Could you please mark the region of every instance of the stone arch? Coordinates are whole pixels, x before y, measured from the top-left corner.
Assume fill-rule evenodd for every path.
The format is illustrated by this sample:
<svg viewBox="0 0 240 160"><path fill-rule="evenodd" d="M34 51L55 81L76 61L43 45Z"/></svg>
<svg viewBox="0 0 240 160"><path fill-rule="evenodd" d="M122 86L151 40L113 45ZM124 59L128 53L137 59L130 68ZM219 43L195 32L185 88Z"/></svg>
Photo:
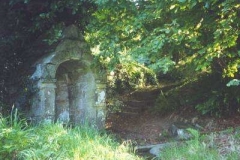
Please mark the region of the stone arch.
<svg viewBox="0 0 240 160"><path fill-rule="evenodd" d="M79 60L70 60L62 63L59 66L56 73L56 84L55 95L56 93L55 102L55 110L56 114L55 119L64 122L68 122L69 120L75 124L80 124L85 123L85 121L91 113L90 111L92 106L94 105L96 85L95 82L95 78L94 74L91 69Z"/></svg>
<svg viewBox="0 0 240 160"><path fill-rule="evenodd" d="M81 37L76 26L71 26L66 29L64 37L66 37L57 46L54 51L41 59L35 63L35 71L31 78L36 89L36 91L33 96L32 102L31 113L30 115L33 120L37 122L43 120L52 122L58 120L65 122L71 121L72 123L77 124L85 123L86 120L92 124L96 124L100 128L104 126L105 116L105 74L100 73L98 69L91 67L92 59L90 52L86 44ZM73 81L69 84L65 82L63 76L65 75ZM67 104L68 103L68 107L61 105L60 100ZM66 71L63 70L65 66Z"/></svg>

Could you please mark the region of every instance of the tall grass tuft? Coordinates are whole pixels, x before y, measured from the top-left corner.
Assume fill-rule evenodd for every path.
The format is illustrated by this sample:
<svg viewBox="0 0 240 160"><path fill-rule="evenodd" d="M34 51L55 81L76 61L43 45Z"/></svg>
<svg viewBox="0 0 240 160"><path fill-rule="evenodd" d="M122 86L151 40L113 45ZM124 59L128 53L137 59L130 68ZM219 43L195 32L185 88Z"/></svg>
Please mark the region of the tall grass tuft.
<svg viewBox="0 0 240 160"><path fill-rule="evenodd" d="M92 128L87 125L79 127L73 128L66 128L59 124L41 124L37 126L27 126L25 121L17 121L15 116L12 118L4 118L0 117L0 155L1 159L8 160L16 159L19 160L40 160L44 159L71 160L126 160L130 159L133 160L141 159L132 152L127 144L120 144L115 141L111 136L105 133L101 133Z"/></svg>

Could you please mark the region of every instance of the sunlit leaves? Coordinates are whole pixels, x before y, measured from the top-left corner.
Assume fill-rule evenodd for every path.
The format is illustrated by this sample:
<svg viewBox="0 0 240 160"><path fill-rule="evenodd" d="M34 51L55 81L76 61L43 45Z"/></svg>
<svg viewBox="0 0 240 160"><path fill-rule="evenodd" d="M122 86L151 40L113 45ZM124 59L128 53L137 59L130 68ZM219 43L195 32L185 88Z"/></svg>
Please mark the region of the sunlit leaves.
<svg viewBox="0 0 240 160"><path fill-rule="evenodd" d="M229 81L227 84L228 87L233 86L239 86L240 84L240 80L236 79L232 79L234 80Z"/></svg>
<svg viewBox="0 0 240 160"><path fill-rule="evenodd" d="M209 72L214 70L213 62L218 59L225 62L221 64L222 76L234 77L239 69L235 64L235 60L240 58L236 50L239 45L238 41L240 32L239 29L240 28L239 11L240 5L234 0L227 1L207 0L184 0L168 1L164 0L159 2L153 1L130 1L126 0L116 1L106 1L108 0L98 2L100 10L95 14L95 18L94 25L89 28L98 32L89 34L90 40L93 44L97 44L101 43L102 56L108 57L110 51L114 56L111 57L121 59L120 53L124 48L128 56L132 60L150 67L159 71L163 70L166 71L175 63L166 63L166 58L169 62L184 60L185 57L194 55L196 57L193 63L197 64L197 70L204 70ZM173 58L177 55L182 55L176 60ZM114 47L110 41L114 42Z"/></svg>
<svg viewBox="0 0 240 160"><path fill-rule="evenodd" d="M155 63L153 63L150 65L148 66L156 72L160 71L165 74L166 73L175 65L175 61L174 63L169 57L164 57L160 59L155 61Z"/></svg>
<svg viewBox="0 0 240 160"><path fill-rule="evenodd" d="M237 59L236 59L229 63L229 65L224 69L224 73L223 76L225 77L229 77L234 78L237 73L240 74L238 72L240 68L240 58L239 58Z"/></svg>
<svg viewBox="0 0 240 160"><path fill-rule="evenodd" d="M100 1L96 3L104 5L102 6L100 5L98 11L94 13L95 20L94 18L88 28L90 30L86 35L86 40L93 45L100 45L99 49L99 53L100 53L103 59L107 59L109 60L107 64L105 62L105 67L113 67L109 64L114 64L119 63L123 57L128 55L124 54L120 54L126 51L124 50L129 50L134 44L141 40L142 26L135 18L137 9L134 3L127 1L119 1L121 2L115 1Z"/></svg>

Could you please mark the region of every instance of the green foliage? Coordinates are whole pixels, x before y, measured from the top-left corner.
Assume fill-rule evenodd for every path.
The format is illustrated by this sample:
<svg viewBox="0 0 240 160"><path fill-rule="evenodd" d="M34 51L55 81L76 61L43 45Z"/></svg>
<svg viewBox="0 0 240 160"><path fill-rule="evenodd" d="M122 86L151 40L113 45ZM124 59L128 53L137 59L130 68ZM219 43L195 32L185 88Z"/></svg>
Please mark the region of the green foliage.
<svg viewBox="0 0 240 160"><path fill-rule="evenodd" d="M221 76L214 74L203 74L202 75L198 75L195 79L185 80L181 83L161 93L156 101L154 110L160 113L163 113L175 110L176 109L182 109L180 108L188 106L196 108L201 114L206 114L215 116L219 116L236 113L239 113L240 91L237 87L231 86L233 87L226 87L226 81L219 81Z"/></svg>
<svg viewBox="0 0 240 160"><path fill-rule="evenodd" d="M154 112L158 112L162 114L173 111L180 108L181 107L179 103L178 98L176 93L169 93L171 92L165 93L161 92L161 93L157 99L155 103L154 110Z"/></svg>
<svg viewBox="0 0 240 160"><path fill-rule="evenodd" d="M7 160L14 159L24 160L41 159L87 159L92 159L101 160L110 159L108 160L117 159L121 160L130 159L141 159L132 154L127 144L119 144L111 137L105 133L101 133L97 131L89 126L85 126L77 127L72 129L66 128L59 124L41 124L37 126L33 127L29 126L23 121L18 121L16 118L12 124L7 118L0 117L0 157Z"/></svg>
<svg viewBox="0 0 240 160"><path fill-rule="evenodd" d="M195 55L195 62L198 70L215 69L211 64L216 60L220 62L223 75L232 77L238 70L239 48L238 40L239 32L239 4L235 1L223 1L219 2L212 0L207 2L203 1L133 1L124 0L120 1L97 1L98 11L94 13L94 18L88 27L88 32L85 37L91 44L100 47L96 54L104 59L109 59L109 64L113 65L123 57L123 52L126 53L125 56L131 57L133 61L143 64L154 69L158 67L165 73L173 61L177 63L185 57ZM169 63L162 63L167 60Z"/></svg>
<svg viewBox="0 0 240 160"><path fill-rule="evenodd" d="M118 99L116 95L112 94L109 95L112 95L108 97L106 105L107 105L107 111L108 115L110 113L115 113L120 112L122 108L124 105L124 103L120 100Z"/></svg>
<svg viewBox="0 0 240 160"><path fill-rule="evenodd" d="M202 113L204 115L208 113L213 114L213 113L217 115L215 116L220 116L220 111L217 111L220 109L218 108L220 104L219 105L220 101L218 101L218 98L214 96L215 97L211 97L204 102L197 105L196 104L196 109L201 112L201 115Z"/></svg>
<svg viewBox="0 0 240 160"><path fill-rule="evenodd" d="M21 120L19 121L17 116L17 110L14 114L13 111L11 115L9 118L2 118L2 116L0 116L0 137L1 145L0 154L2 158L7 159L13 159L17 158L17 154L19 154L18 152L27 148L31 147L30 142L33 140L30 134L32 129L26 130L26 125L25 121Z"/></svg>
<svg viewBox="0 0 240 160"><path fill-rule="evenodd" d="M110 72L108 80L109 88L113 89L119 93L124 92L122 91L127 91L138 88L144 87L148 85L158 84L157 83L157 81L155 73L151 70L143 65L137 64L139 63L128 62L124 62L122 63L117 65L117 67L111 72Z"/></svg>
<svg viewBox="0 0 240 160"><path fill-rule="evenodd" d="M196 107L203 113L207 113L216 112L219 108L220 112L228 111L230 107L239 105L239 98L236 89L228 89L225 87L229 78L234 79L239 79L239 62L240 56L239 52L240 44L239 38L240 32L239 28L240 22L240 6L238 2L234 0L227 0L219 1L213 0L205 1L201 0L185 1L186 0L172 1L165 0L159 1L144 1L140 0L134 1L127 0L115 1L103 0L95 2L99 9L92 15L94 16L89 25L85 37L93 49L93 54L96 56L100 63L110 70L127 59L131 62L146 66L154 71L157 75L163 75L168 72L174 74L175 77L182 79L189 79L198 74L191 74L193 69L200 73L202 72L219 75L217 79L213 78L212 82L214 87L210 87L201 85L199 86L210 89L208 93L210 97L206 98L203 94L200 98L200 94L208 92L198 92L197 89L195 93L198 100L204 102ZM160 98L161 106L165 108L176 108L177 104L183 99L181 95L172 95L177 98L173 98L168 94ZM189 66L192 66L188 74L181 74L184 70L187 72ZM222 88L217 89L215 83ZM232 81L227 85L233 85ZM166 98L172 100L165 101ZM213 85L209 82L207 85Z"/></svg>
<svg viewBox="0 0 240 160"><path fill-rule="evenodd" d="M228 87L225 85L227 81L217 81L220 77L218 76L210 75L209 79L203 79L201 87L202 86L203 87L207 85L211 87L206 87L205 90L203 89L197 94L200 95L205 95L205 96L201 98L201 103L200 103L196 105L196 109L202 113L203 114L209 114L217 116L225 115L230 114L239 113L239 106L240 98L239 94L240 94L239 88L235 87Z"/></svg>
<svg viewBox="0 0 240 160"><path fill-rule="evenodd" d="M203 114L208 114L216 116L220 116L230 114L239 113L239 109L238 105L240 100L239 93L236 96L235 92L232 96L231 92L228 93L224 92L220 92L216 94L211 94L211 96L201 103L197 104L195 108Z"/></svg>
<svg viewBox="0 0 240 160"><path fill-rule="evenodd" d="M211 149L207 147L204 143L201 143L199 139L195 139L193 140L187 141L186 144L171 146L171 148L167 148L164 150L162 152L160 156L161 159L167 159L171 160L176 159L197 160L208 159L215 160L219 160L221 156L218 153L215 149Z"/></svg>
<svg viewBox="0 0 240 160"><path fill-rule="evenodd" d="M54 25L48 32L47 30L47 38L42 41L44 41L48 43L48 45L51 45L59 41L60 38L62 38L63 28L64 30L64 25L62 24L56 24L58 25Z"/></svg>
<svg viewBox="0 0 240 160"><path fill-rule="evenodd" d="M240 84L240 80L236 79L232 79L234 80L229 81L227 84L228 87L233 86L239 86Z"/></svg>
<svg viewBox="0 0 240 160"><path fill-rule="evenodd" d="M217 142L213 139L212 135L202 135L197 131L192 129L188 129L188 131L192 134L194 138L190 140L185 142L186 143L172 145L168 147L161 151L160 156L161 159L174 160L174 159L195 160L200 160L204 159L213 160L221 160L228 159L235 160L239 159L240 156L238 151L234 149L232 149L222 148L226 146L219 146L218 142ZM235 148L239 147L239 145L237 141L229 138L230 144L231 142L231 147ZM222 153L221 150L225 150L225 153Z"/></svg>
<svg viewBox="0 0 240 160"><path fill-rule="evenodd" d="M155 75L164 75L169 72L174 79L184 79L186 75L181 73L188 70L188 66L192 66L191 71L187 74L190 78L193 70L215 74L219 74L219 78L215 79L216 83L225 83L220 90L219 97L224 98L224 103L218 102L220 98L216 97L209 101L205 100L205 107L201 106L196 108L205 108L207 113L207 107L216 109L219 107L211 105L220 105L223 109L225 104L229 104L226 108L234 101L234 106L239 105L239 98L237 91L233 91L232 87L239 87L239 82L233 79L239 79L240 57L240 32L239 28L240 24L240 6L237 0L224 0L220 1L214 0L178 0L172 1L166 0L156 1L150 0L146 1L140 0L99 0L95 1L75 0L59 0L45 1L37 0L33 1L27 0L12 0L0 3L0 16L1 20L0 29L0 46L1 66L0 92L3 103L10 97L9 91L12 84L19 84L19 78L14 78L27 74L25 71L38 57L43 56L44 52L37 52L32 43L41 36L45 34L45 41L48 44L53 44L58 41L62 34L64 27L74 23L84 32L86 41L90 44L95 60L94 64L98 67L106 68L110 71L119 72L115 78L114 82L118 91L122 88L133 88L137 86L144 86L148 81L155 82ZM231 89L225 88L226 84L230 85ZM47 45L41 43L35 45ZM26 50L33 50L27 53ZM216 93L211 96L218 96ZM123 66L120 70L118 66Z"/></svg>
<svg viewBox="0 0 240 160"><path fill-rule="evenodd" d="M173 67L167 72L166 73L158 72L157 71L157 76L160 82L166 80L169 82L174 82L172 83L179 82L186 80L192 80L192 81L196 78L201 74L203 73L199 72L198 72L195 70L196 66L193 62L195 57L187 57L182 60L177 63L179 64L177 64Z"/></svg>
<svg viewBox="0 0 240 160"><path fill-rule="evenodd" d="M4 103L0 101L0 116L5 115L5 111L7 111L8 105L7 105Z"/></svg>

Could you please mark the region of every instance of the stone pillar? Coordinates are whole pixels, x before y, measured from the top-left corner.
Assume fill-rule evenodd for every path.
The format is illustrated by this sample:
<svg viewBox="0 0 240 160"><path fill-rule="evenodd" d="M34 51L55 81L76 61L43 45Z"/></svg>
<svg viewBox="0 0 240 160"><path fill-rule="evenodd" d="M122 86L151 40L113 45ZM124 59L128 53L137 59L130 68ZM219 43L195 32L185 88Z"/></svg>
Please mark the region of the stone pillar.
<svg viewBox="0 0 240 160"><path fill-rule="evenodd" d="M84 101L83 97L85 93L82 92L81 87L81 83L74 83L76 84L69 85L69 99L70 117L70 121L74 123L74 125L84 124L85 122L85 116Z"/></svg>
<svg viewBox="0 0 240 160"><path fill-rule="evenodd" d="M96 101L95 96L96 98L96 92L95 94L96 88L96 86L94 74L91 71L83 76L82 77L82 88L81 86L82 91L86 93L84 97L83 97L85 102L84 105L84 106L86 110L86 117L88 124L95 127L97 123L96 117L97 109L95 106Z"/></svg>
<svg viewBox="0 0 240 160"><path fill-rule="evenodd" d="M106 112L106 85L105 83L97 82L96 87L96 92L95 90L96 98L95 106L96 108L96 124L99 129L100 129L104 128L105 124Z"/></svg>
<svg viewBox="0 0 240 160"><path fill-rule="evenodd" d="M57 84L56 93L55 109L56 111L56 120L60 122L65 124L69 122L70 118L69 117L69 90L68 85L66 81L57 81L56 86Z"/></svg>
<svg viewBox="0 0 240 160"><path fill-rule="evenodd" d="M48 81L44 80L46 81L39 81L37 85L39 92L37 93L36 94L33 99L32 112L33 113L32 117L34 121L35 122L37 123L41 121L54 122L55 116L55 90L56 86L55 83L56 81L54 80Z"/></svg>

